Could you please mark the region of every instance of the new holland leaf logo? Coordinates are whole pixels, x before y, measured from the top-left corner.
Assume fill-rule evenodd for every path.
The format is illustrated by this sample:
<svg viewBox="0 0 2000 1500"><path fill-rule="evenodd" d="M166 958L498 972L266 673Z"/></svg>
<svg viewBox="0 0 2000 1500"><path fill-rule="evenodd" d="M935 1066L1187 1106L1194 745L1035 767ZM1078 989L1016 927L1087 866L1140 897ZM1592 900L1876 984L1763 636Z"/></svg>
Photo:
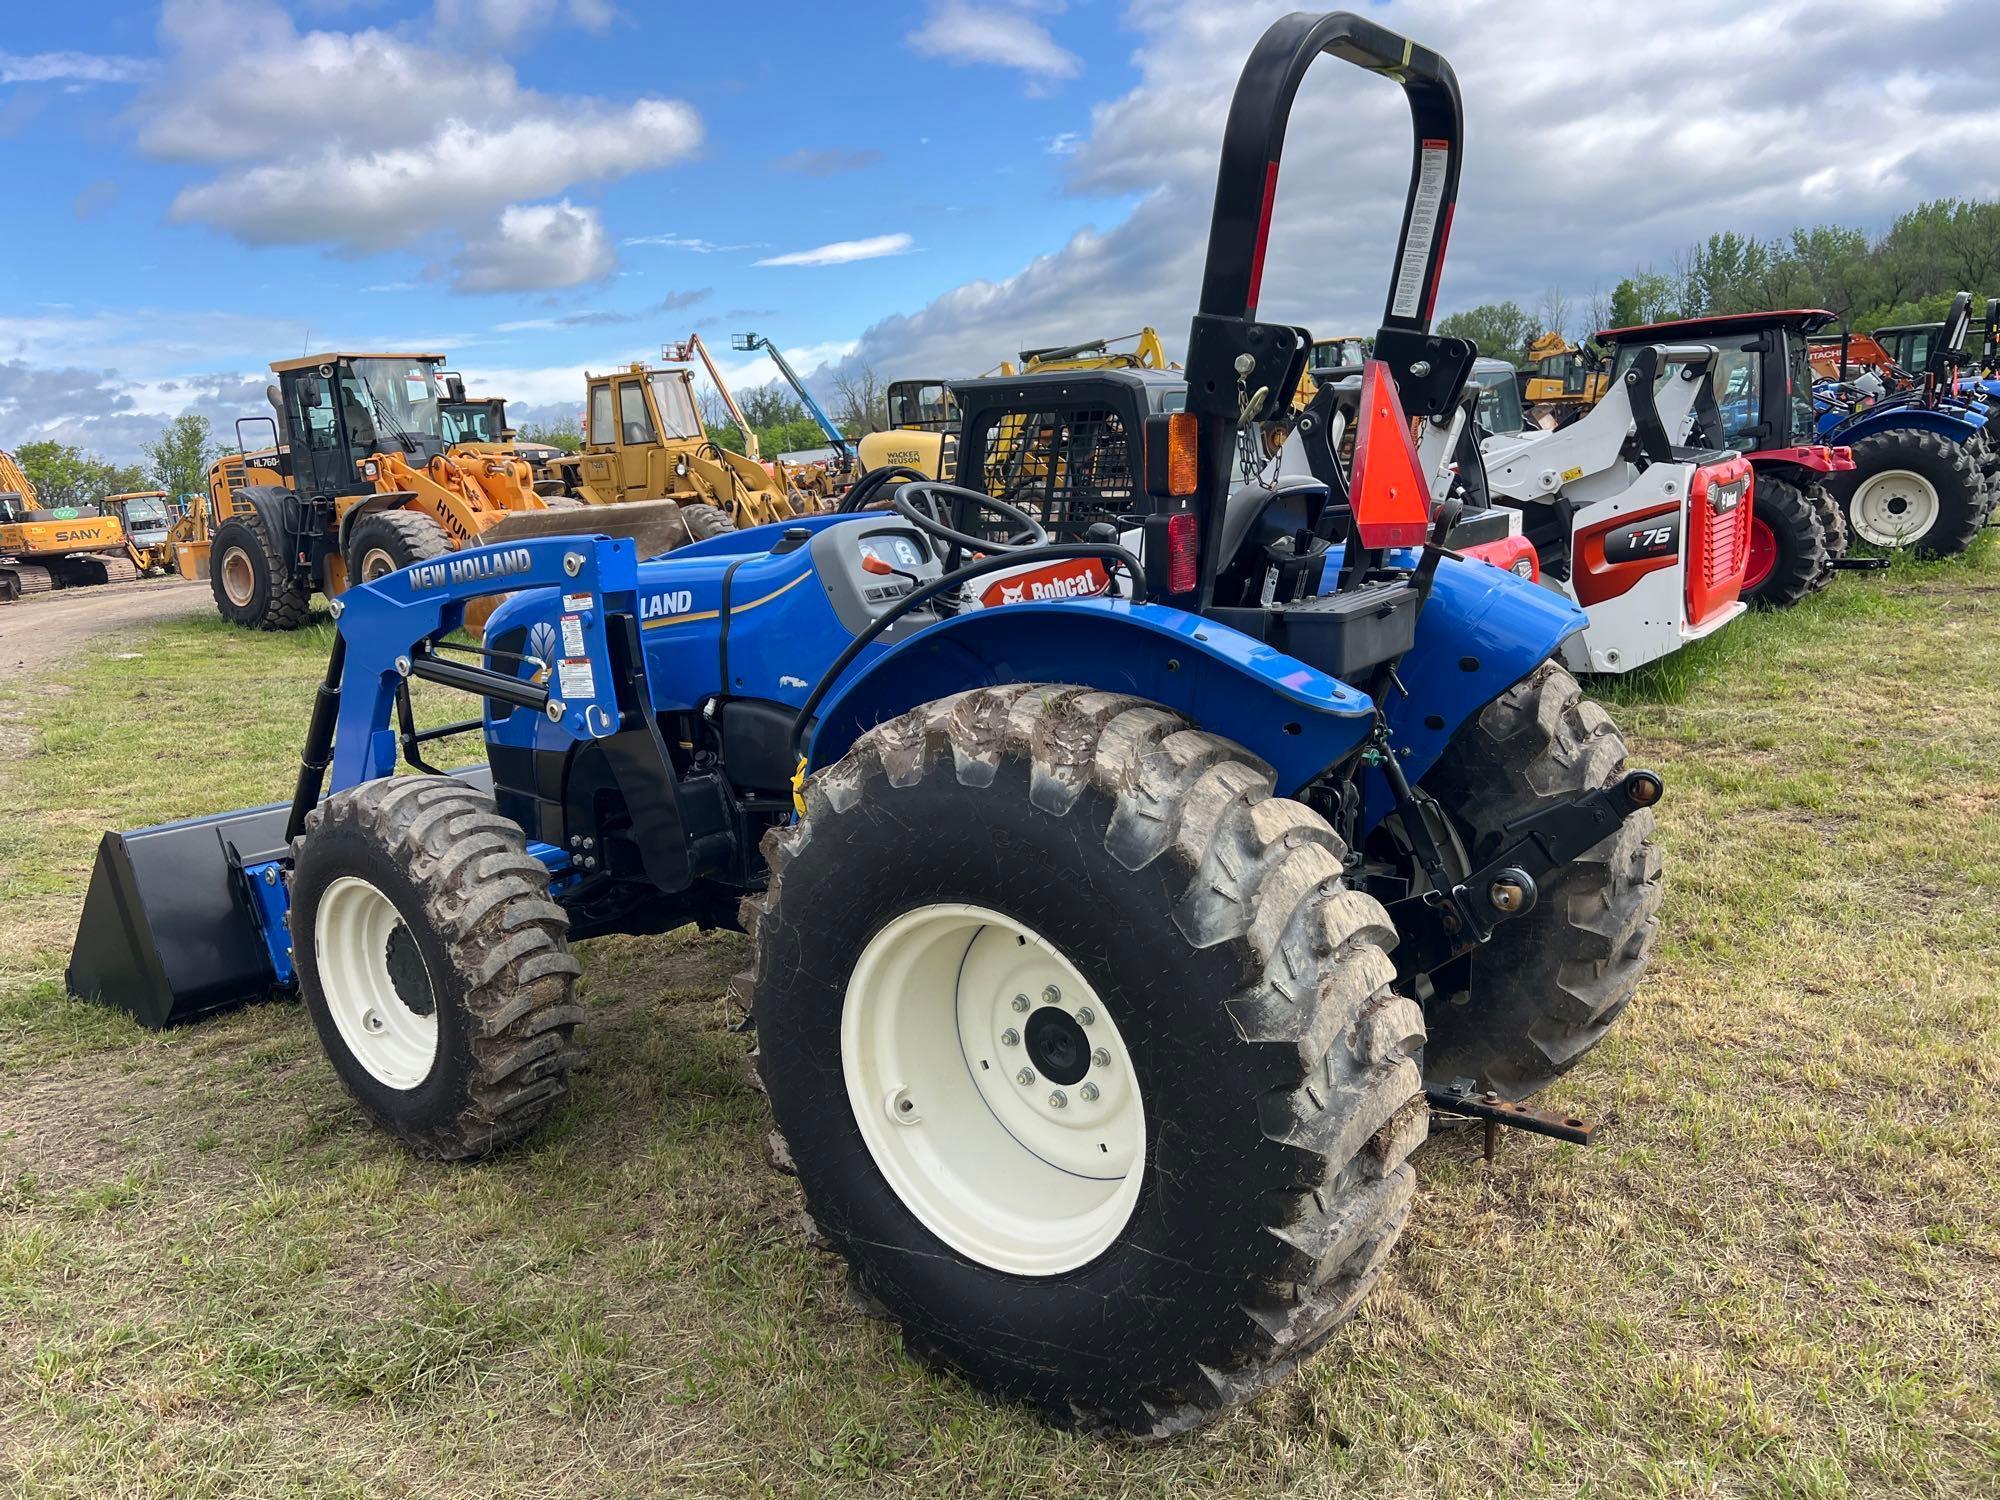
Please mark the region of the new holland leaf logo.
<svg viewBox="0 0 2000 1500"><path fill-rule="evenodd" d="M555 660L558 650L558 641L554 627L545 621L534 625L530 632L528 653L545 669Z"/></svg>

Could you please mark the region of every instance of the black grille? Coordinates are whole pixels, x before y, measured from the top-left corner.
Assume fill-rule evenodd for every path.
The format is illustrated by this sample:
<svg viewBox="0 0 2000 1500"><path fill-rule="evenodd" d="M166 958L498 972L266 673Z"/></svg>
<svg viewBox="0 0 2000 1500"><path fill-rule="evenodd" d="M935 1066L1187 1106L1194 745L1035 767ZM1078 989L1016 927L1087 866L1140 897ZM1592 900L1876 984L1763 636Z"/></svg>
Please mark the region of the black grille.
<svg viewBox="0 0 2000 1500"><path fill-rule="evenodd" d="M1079 539L1092 523L1129 517L1141 508L1133 473L1134 440L1119 412L1104 408L1062 409L999 413L986 424L982 445L982 473L965 481L1036 516L1056 536ZM984 534L997 535L1006 529L999 517L980 516L975 527Z"/></svg>

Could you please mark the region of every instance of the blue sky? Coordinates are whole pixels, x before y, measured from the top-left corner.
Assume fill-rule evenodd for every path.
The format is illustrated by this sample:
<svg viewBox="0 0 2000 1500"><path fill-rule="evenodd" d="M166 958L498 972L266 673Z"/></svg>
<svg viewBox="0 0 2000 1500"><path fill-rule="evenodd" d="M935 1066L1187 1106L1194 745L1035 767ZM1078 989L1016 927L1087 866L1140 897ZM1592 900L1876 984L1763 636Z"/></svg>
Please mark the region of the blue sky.
<svg viewBox="0 0 2000 1500"><path fill-rule="evenodd" d="M263 364L318 345L440 347L479 387L551 416L575 409L582 368L647 357L694 328L724 351L729 333L754 325L823 373L865 362L883 375L978 372L1025 343L1121 333L1151 321L1179 343L1195 287L1222 112L1244 54L1279 5L1252 0L954 0L728 7L642 0L82 0L69 6L9 6L0 41L0 177L9 192L0 266L0 446L52 435L125 457L170 413L192 406L220 421L258 406ZM1877 225L1923 196L2000 193L1992 13L1972 0L1558 5L1545 0L1443 0L1368 8L1452 57L1466 87L1470 150L1444 306L1563 286L1577 302L1715 227L1776 231L1822 218ZM1266 310L1325 327L1373 325L1408 144L1393 88L1315 72L1293 127ZM1658 83L1670 57L1703 59L1664 109ZM731 356L732 378L756 383L769 368Z"/></svg>

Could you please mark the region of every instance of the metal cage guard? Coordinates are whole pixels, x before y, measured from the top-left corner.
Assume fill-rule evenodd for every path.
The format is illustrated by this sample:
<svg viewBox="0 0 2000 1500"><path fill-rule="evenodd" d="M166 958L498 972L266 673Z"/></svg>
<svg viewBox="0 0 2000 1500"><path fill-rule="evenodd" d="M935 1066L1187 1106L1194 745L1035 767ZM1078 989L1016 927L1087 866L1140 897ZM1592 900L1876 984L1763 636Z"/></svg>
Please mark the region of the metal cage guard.
<svg viewBox="0 0 2000 1500"><path fill-rule="evenodd" d="M1199 418L1199 482L1194 504L1201 519L1197 609L1207 609L1214 590L1220 510L1228 492L1236 432L1243 422L1275 418L1287 403L1309 358L1310 336L1304 329L1256 320L1284 139L1296 92L1308 67L1323 53L1391 78L1404 89L1414 124L1412 172L1377 352L1390 366L1408 413L1432 416L1449 409L1464 384L1474 352L1466 341L1434 339L1429 327L1457 192L1463 136L1463 112L1454 72L1441 56L1357 15L1337 12L1316 16L1297 12L1273 23L1257 44L1239 79L1225 128L1200 301L1189 338L1187 408Z"/></svg>

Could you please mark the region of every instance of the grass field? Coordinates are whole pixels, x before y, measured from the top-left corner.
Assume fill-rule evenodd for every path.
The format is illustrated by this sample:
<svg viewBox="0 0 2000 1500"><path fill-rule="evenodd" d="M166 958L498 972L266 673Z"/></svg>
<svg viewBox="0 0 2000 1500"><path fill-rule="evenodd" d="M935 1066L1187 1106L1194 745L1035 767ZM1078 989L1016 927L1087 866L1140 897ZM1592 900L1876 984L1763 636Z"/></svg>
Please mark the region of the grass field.
<svg viewBox="0 0 2000 1500"><path fill-rule="evenodd" d="M1959 563L1848 577L1798 612L1750 620L1610 696L1640 761L1665 771L1669 896L1658 964L1615 1036L1550 1097L1609 1123L1593 1150L1509 1138L1490 1168L1464 1132L1424 1147L1419 1209L1381 1287L1320 1359L1277 1392L1193 1439L1143 1450L1061 1435L922 1371L844 1299L842 1275L803 1241L794 1186L763 1163L764 1102L744 1081L720 992L744 954L734 936L599 940L582 946L591 1062L562 1114L522 1149L473 1167L417 1164L361 1124L293 1004L268 1003L162 1037L64 997L59 979L98 833L284 794L326 636L254 637L210 622L168 627L0 699L0 1486L14 1493L469 1495L729 1494L1262 1495L1965 1495L2000 1492L2000 547Z"/></svg>

